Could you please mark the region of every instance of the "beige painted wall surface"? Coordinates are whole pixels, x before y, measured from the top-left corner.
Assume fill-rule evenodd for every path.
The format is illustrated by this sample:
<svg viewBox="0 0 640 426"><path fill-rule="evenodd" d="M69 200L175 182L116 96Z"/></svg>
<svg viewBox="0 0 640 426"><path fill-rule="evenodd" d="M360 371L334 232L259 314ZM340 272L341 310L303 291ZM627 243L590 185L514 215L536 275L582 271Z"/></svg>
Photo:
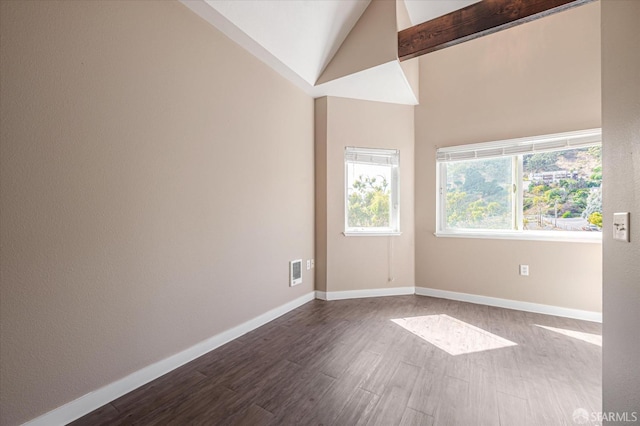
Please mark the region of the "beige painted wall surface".
<svg viewBox="0 0 640 426"><path fill-rule="evenodd" d="M314 257L313 100L233 43L178 2L1 1L1 359L1 424L15 426L314 290L314 276L305 270L303 285L288 288L288 260Z"/></svg>
<svg viewBox="0 0 640 426"><path fill-rule="evenodd" d="M603 199L605 236L604 243L603 381L603 411L631 415L635 412L635 417L640 423L640 369L637 364L640 357L640 334L637 329L640 322L640 81L640 28L637 23L640 18L640 1L604 0L602 4L603 145L604 149L603 161L604 183ZM612 240L612 220L614 212L631 212L630 243ZM604 424L630 424L632 423L611 421Z"/></svg>
<svg viewBox="0 0 640 426"><path fill-rule="evenodd" d="M567 11L504 31L423 56L420 60L420 105L415 108L416 140L416 286L601 312L601 244L591 244L523 241L435 238L436 186L435 153L437 147L489 141L600 127L600 65L599 2ZM530 264L530 277L518 276L519 263Z"/></svg>
<svg viewBox="0 0 640 426"><path fill-rule="evenodd" d="M396 41L397 27L395 2L384 0L371 0L369 4L336 53L318 79L317 84L321 84L387 63L397 58L397 50Z"/></svg>
<svg viewBox="0 0 640 426"><path fill-rule="evenodd" d="M316 290L323 291L327 291L327 205L327 107L328 97L315 99L314 111L315 121L314 132L315 130L315 162L314 166L315 172L315 284Z"/></svg>
<svg viewBox="0 0 640 426"><path fill-rule="evenodd" d="M413 148L414 138L413 107L375 102L329 97L326 101L327 110L326 153L326 254L326 292L414 286L414 214L413 191L414 173ZM344 166L344 149L348 146L400 149L400 204L401 236L383 237L344 236L345 181Z"/></svg>

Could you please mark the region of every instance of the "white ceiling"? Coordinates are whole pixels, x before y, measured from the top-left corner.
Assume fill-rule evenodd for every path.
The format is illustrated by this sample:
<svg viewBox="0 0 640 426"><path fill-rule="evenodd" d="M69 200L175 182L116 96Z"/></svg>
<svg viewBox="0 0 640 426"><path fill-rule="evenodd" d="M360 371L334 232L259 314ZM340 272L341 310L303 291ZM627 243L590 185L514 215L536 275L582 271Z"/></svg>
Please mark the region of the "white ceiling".
<svg viewBox="0 0 640 426"><path fill-rule="evenodd" d="M317 97L329 95L407 104L416 104L417 100L398 63L387 63L320 85L316 82L372 0L180 0L188 7L247 50L312 96ZM411 23L411 26L466 6L480 0L404 0ZM375 46L363 46L362 49L375 49Z"/></svg>
<svg viewBox="0 0 640 426"><path fill-rule="evenodd" d="M482 0L404 0L412 25L416 25L465 7L471 4L478 2Z"/></svg>
<svg viewBox="0 0 640 426"><path fill-rule="evenodd" d="M368 5L370 0L280 1L248 0L239 1L206 0L207 3L296 73L306 82L313 85Z"/></svg>

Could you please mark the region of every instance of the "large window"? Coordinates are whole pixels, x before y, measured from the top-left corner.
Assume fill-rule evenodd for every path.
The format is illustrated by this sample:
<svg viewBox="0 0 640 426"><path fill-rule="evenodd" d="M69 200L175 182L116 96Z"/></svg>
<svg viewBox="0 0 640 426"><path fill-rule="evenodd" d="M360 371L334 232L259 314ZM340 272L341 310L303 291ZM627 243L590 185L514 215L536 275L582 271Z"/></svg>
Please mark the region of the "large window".
<svg viewBox="0 0 640 426"><path fill-rule="evenodd" d="M602 206L601 131L598 129L530 138L442 148L437 150L438 184L439 188L437 236L488 236L510 238L530 238L566 240L599 240L602 223Z"/></svg>
<svg viewBox="0 0 640 426"><path fill-rule="evenodd" d="M399 233L399 150L361 148L347 147L345 151L345 175L346 179L345 202L345 235L394 235Z"/></svg>

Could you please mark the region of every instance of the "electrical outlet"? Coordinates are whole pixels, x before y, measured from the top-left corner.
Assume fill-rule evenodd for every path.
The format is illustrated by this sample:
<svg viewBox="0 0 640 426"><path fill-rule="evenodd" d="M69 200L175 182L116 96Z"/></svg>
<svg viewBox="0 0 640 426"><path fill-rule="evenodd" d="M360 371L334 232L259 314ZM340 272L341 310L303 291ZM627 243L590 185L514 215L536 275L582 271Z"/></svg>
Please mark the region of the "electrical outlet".
<svg viewBox="0 0 640 426"><path fill-rule="evenodd" d="M315 267L315 263L314 259L311 259L311 268L314 268Z"/></svg>
<svg viewBox="0 0 640 426"><path fill-rule="evenodd" d="M307 260L306 263L306 269L309 270L311 269L311 260Z"/></svg>
<svg viewBox="0 0 640 426"><path fill-rule="evenodd" d="M521 276L528 276L529 274L529 265L526 265L523 264L519 265L519 272Z"/></svg>

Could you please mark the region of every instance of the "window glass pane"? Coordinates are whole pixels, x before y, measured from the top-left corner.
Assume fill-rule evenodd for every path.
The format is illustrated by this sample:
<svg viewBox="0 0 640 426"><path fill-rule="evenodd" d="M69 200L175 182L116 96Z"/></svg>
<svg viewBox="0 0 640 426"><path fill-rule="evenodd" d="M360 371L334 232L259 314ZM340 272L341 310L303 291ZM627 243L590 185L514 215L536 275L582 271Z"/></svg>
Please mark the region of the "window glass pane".
<svg viewBox="0 0 640 426"><path fill-rule="evenodd" d="M391 202L392 175L391 166L387 166L347 162L347 228L387 228L391 226L391 214L390 210Z"/></svg>
<svg viewBox="0 0 640 426"><path fill-rule="evenodd" d="M523 155L523 229L528 230L583 231L600 232L602 225L602 197L601 186L602 178L601 155L601 146Z"/></svg>
<svg viewBox="0 0 640 426"><path fill-rule="evenodd" d="M492 159L445 163L446 182L445 199L446 229L513 229L513 214L514 210L512 206L513 195L512 186L513 160L509 156Z"/></svg>

